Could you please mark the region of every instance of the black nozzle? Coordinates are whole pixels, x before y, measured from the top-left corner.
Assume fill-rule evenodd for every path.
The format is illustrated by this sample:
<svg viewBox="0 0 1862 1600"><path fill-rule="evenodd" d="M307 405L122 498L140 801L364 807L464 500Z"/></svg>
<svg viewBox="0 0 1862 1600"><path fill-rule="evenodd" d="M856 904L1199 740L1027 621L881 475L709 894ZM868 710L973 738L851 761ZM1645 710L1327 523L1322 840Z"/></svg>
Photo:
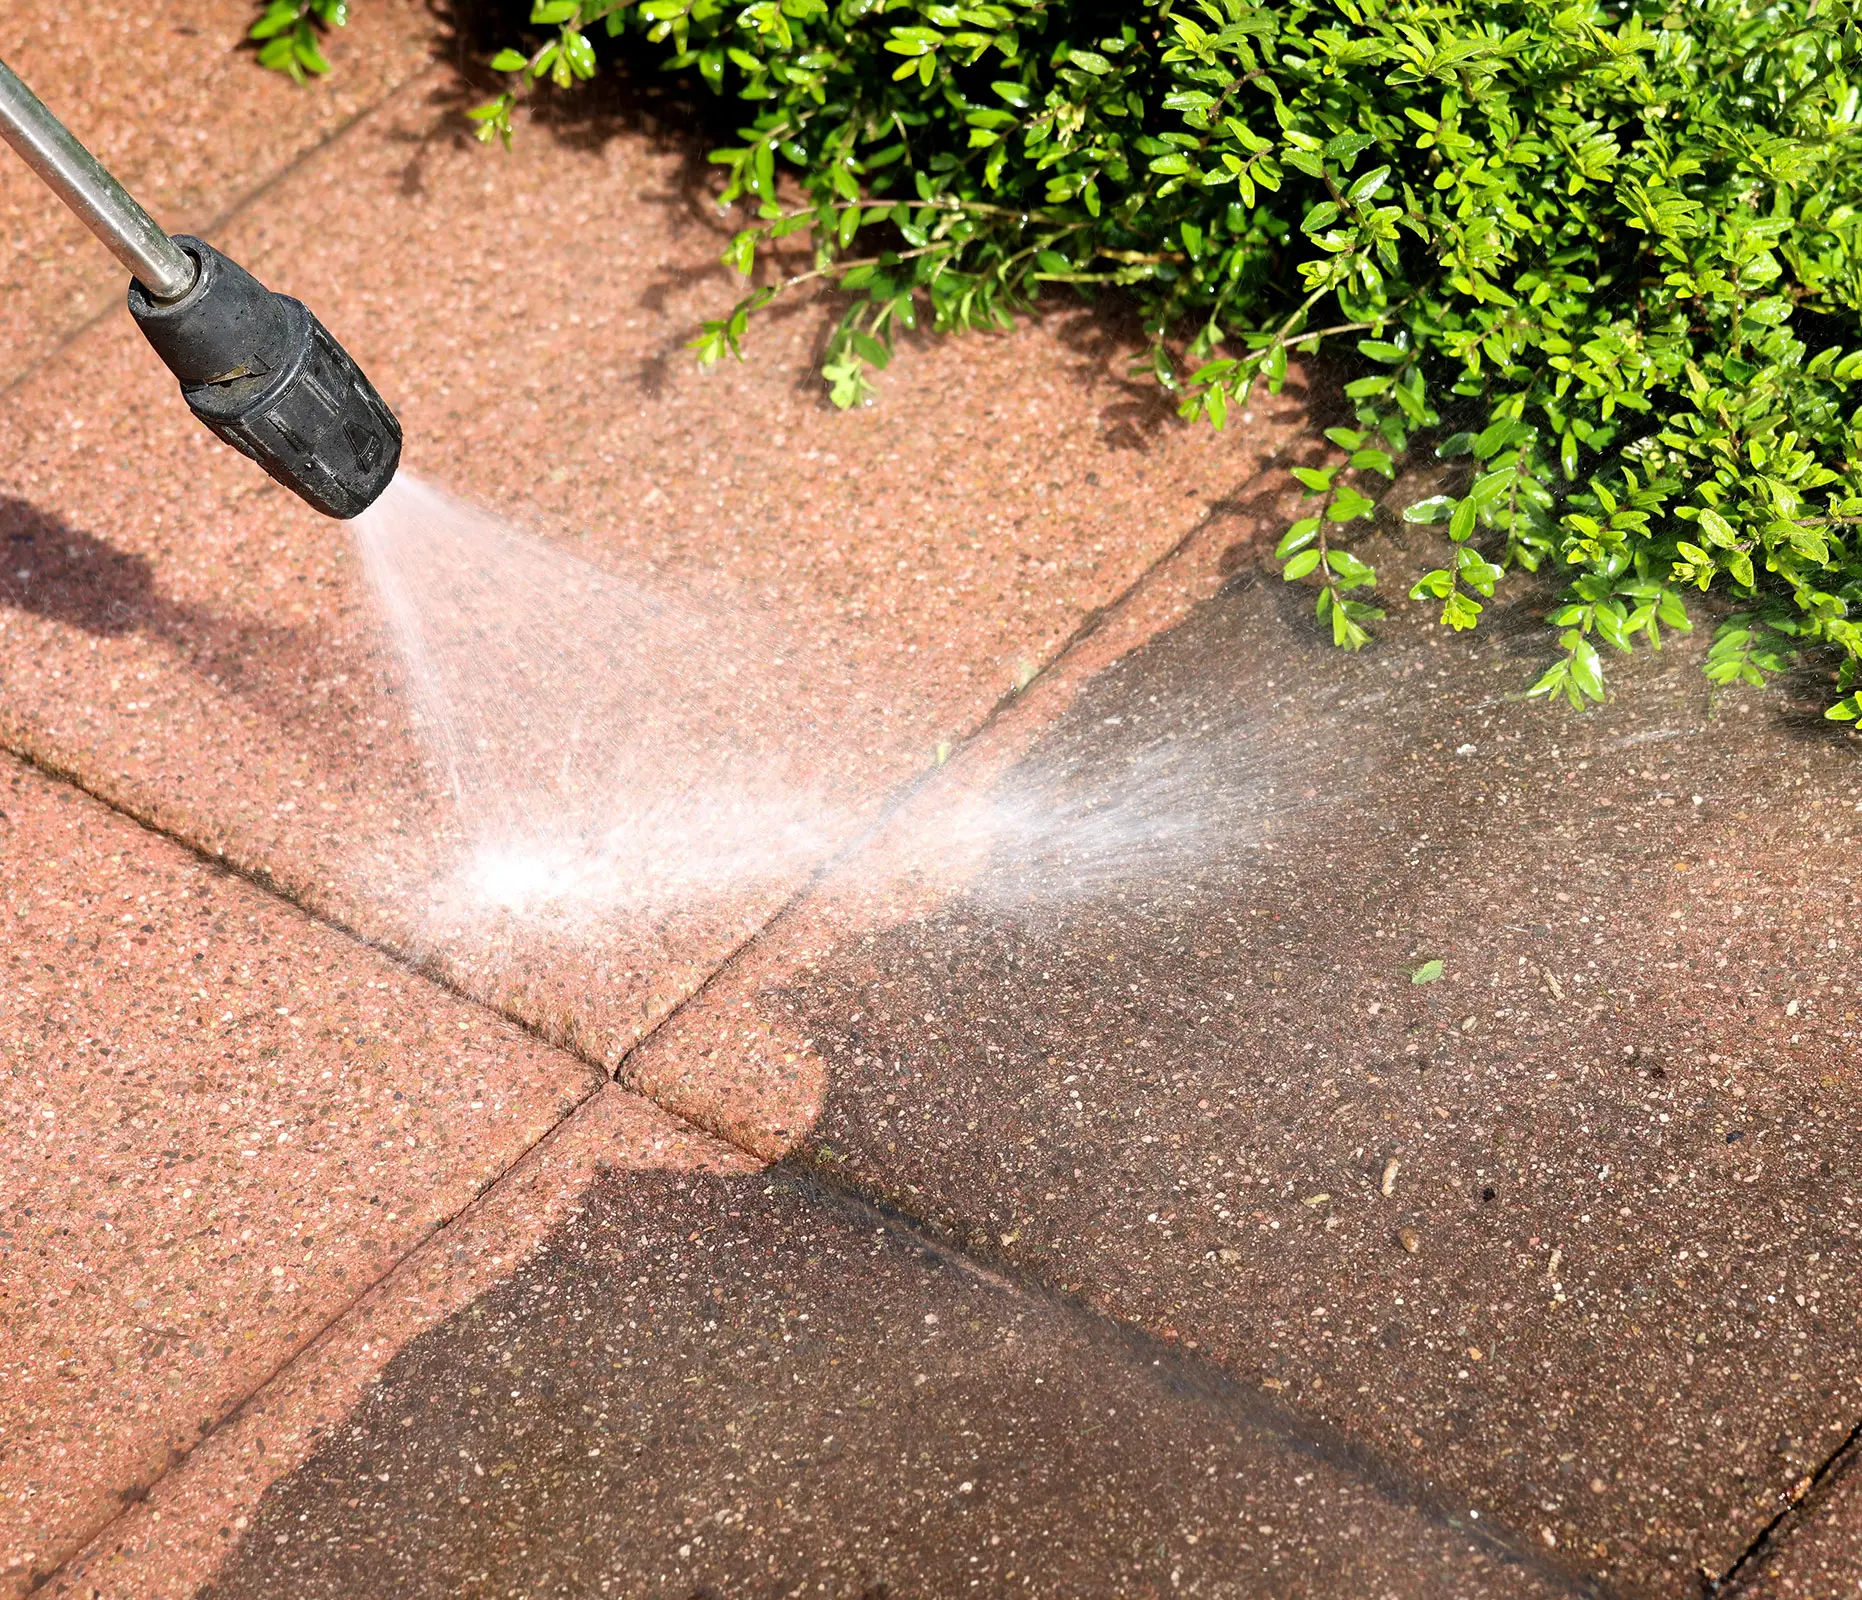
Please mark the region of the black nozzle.
<svg viewBox="0 0 1862 1600"><path fill-rule="evenodd" d="M160 303L136 280L129 287L129 308L140 329L177 379L191 410L207 427L319 511L334 518L353 518L375 501L396 474L402 441L401 426L355 363L301 302L269 290L212 246L187 235L173 241L199 263L194 287L174 303Z"/></svg>

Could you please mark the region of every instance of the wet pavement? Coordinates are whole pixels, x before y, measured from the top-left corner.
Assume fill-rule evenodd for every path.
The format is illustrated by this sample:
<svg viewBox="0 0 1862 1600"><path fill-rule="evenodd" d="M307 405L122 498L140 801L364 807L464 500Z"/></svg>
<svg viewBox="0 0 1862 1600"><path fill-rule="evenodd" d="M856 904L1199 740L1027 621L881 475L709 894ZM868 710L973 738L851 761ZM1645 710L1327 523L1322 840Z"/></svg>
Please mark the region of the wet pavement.
<svg viewBox="0 0 1862 1600"><path fill-rule="evenodd" d="M471 145L431 24L382 6L373 65L328 95L226 70L218 143L173 204L227 217L214 241L314 304L404 412L412 464L608 571L783 618L807 688L766 712L774 747L831 768L866 844L720 902L541 940L513 927L436 934L420 895L444 818L348 544L198 430L121 317L92 320L86 274L7 298L0 348L21 370L0 436L0 895L7 1292L0 1321L0 1593L171 1600L209 1594L735 1594L1842 1595L1862 1581L1848 1450L1858 1423L1856 742L1820 719L1815 677L1711 696L1699 670L1707 629L1615 670L1612 702L1581 715L1521 698L1548 659L1541 597L1520 589L1473 639L1433 631L1404 603L1360 658L1318 643L1308 595L1263 567L1299 397L1215 439L1176 428L1123 379L1117 326L1079 317L902 351L874 408L836 415L808 380L819 307L761 328L750 365L698 376L679 349L728 288L694 150L636 105L524 134L510 157ZM1378 541L1387 592L1401 594L1430 552ZM118 131L174 121L103 98L93 112ZM168 36L139 72L178 77Z"/></svg>
<svg viewBox="0 0 1862 1600"><path fill-rule="evenodd" d="M1695 645L1623 671L1615 703L1580 717L1520 700L1543 647L1522 616L1469 644L1394 623L1375 652L1354 661L1321 648L1286 612L1279 584L1246 581L1093 682L1001 787L1047 797L1052 826L1015 840L934 911L833 937L831 916L775 936L627 1070L662 1101L721 1127L744 1110L732 1075L707 1072L708 1036L742 1038L744 1016L824 1057L805 1158L833 1181L907 1212L974 1256L1153 1331L1331 1428L1452 1502L1527 1531L1565 1569L1638 1593L1687 1594L1720 1575L1855 1426L1856 1005L1849 984L1857 796L1852 742L1772 694L1708 699Z"/></svg>
<svg viewBox="0 0 1862 1600"><path fill-rule="evenodd" d="M572 1595L709 1596L984 1594L1551 1596L1573 1591L1480 1536L1283 1429L1271 1410L1162 1346L1019 1291L785 1169L732 1179L608 1178L523 1270L399 1355L345 1428L264 1501L233 1558L203 1597Z"/></svg>

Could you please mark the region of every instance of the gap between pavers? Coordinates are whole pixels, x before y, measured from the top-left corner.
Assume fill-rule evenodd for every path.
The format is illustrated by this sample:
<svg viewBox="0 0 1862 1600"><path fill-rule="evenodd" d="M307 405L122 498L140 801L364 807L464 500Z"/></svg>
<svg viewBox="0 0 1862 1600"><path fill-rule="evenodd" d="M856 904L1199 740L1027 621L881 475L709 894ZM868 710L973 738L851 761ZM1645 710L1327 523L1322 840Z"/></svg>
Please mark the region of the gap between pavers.
<svg viewBox="0 0 1862 1600"><path fill-rule="evenodd" d="M1793 1490L1790 1504L1771 1522L1711 1592L1725 1600L1830 1600L1862 1594L1862 1470L1862 1421L1837 1450L1815 1473L1807 1474Z"/></svg>

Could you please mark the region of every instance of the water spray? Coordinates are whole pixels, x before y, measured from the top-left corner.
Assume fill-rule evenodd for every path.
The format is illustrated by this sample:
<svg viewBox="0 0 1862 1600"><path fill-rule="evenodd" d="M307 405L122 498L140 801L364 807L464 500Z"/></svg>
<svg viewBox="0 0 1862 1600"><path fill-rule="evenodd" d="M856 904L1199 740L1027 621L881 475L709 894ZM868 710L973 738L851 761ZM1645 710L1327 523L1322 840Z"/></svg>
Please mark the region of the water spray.
<svg viewBox="0 0 1862 1600"><path fill-rule="evenodd" d="M133 275L127 299L133 319L176 379L191 410L210 430L320 512L342 520L357 516L379 497L396 475L402 440L400 424L353 360L301 301L270 290L213 246L188 235L170 237L4 63L0 61L0 134Z"/></svg>
<svg viewBox="0 0 1862 1600"><path fill-rule="evenodd" d="M617 951L635 951L644 937L681 951L780 905L823 863L857 839L873 813L870 776L837 712L858 689L850 671L751 598L608 569L398 473L402 430L357 366L301 302L269 290L215 248L191 236L170 238L6 67L0 63L0 133L130 271L129 310L202 422L319 511L353 521L354 545L402 669L411 729L424 747L446 811L432 861L417 860L427 904L424 938L489 971L521 949L559 951L618 937ZM1016 907L1100 894L1201 861L1215 839L1236 839L1275 806L1274 719L1166 733L1081 789L1064 770L1037 769L920 807L868 879L842 879L840 891L893 911L966 882L994 850L1016 865L989 892Z"/></svg>

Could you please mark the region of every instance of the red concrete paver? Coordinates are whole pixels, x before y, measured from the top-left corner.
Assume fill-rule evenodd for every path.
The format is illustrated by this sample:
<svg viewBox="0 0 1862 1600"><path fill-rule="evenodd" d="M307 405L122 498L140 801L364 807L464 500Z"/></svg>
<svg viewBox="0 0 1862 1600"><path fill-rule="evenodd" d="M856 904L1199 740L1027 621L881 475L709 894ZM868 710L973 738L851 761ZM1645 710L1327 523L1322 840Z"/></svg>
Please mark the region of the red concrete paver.
<svg viewBox="0 0 1862 1600"><path fill-rule="evenodd" d="M406 93L312 160L216 242L317 309L404 415L410 467L512 513L620 579L727 615L754 608L803 660L800 679L731 734L823 777L839 838L988 710L1221 501L1287 433L1291 400L1220 437L1152 422L1094 324L1064 317L1002 337L930 342L901 353L874 408L835 414L809 375L820 315L806 308L758 328L754 362L700 375L681 348L696 320L736 292L715 259L725 234L692 184L693 150L637 132L561 140L527 126L511 156L437 136L426 93ZM432 927L425 899L440 819L408 738L403 700L383 692L383 647L344 532L297 506L191 422L131 329L100 329L21 392L0 464L16 566L0 570L0 736L145 817L278 882L339 921L433 961L453 982L612 1061L783 902L800 870L717 895L665 900L567 940L505 925ZM677 700L651 698L634 720L642 744L675 746L703 732ZM101 460L87 442L91 417L110 414L117 447Z"/></svg>
<svg viewBox="0 0 1862 1600"><path fill-rule="evenodd" d="M280 75L259 70L241 42L256 13L247 0L191 0L188 5L125 6L106 0L10 0L0 23L0 59L4 59L170 232L197 232L424 65L431 57L436 26L423 0L375 0L355 8L355 22L327 39L331 78L301 89ZM0 171L0 392L89 318L123 301L124 275L111 257L9 150Z"/></svg>
<svg viewBox="0 0 1862 1600"><path fill-rule="evenodd" d="M267 1488L300 1465L347 1417L397 1351L498 1282L510 1278L556 1225L577 1212L589 1183L600 1173L697 1172L725 1175L753 1170L758 1163L669 1117L636 1096L610 1084L585 1103L482 1198L418 1248L317 1341L248 1401L232 1421L198 1445L187 1460L58 1572L45 1593L91 1600L189 1600L233 1549Z"/></svg>
<svg viewBox="0 0 1862 1600"><path fill-rule="evenodd" d="M0 1158L0 1221L6 1261L0 1313L0 1594L17 1595L67 1557L394 1262L475 1195L591 1090L591 1070L88 799L7 759L0 773L0 1119L11 1130Z"/></svg>

